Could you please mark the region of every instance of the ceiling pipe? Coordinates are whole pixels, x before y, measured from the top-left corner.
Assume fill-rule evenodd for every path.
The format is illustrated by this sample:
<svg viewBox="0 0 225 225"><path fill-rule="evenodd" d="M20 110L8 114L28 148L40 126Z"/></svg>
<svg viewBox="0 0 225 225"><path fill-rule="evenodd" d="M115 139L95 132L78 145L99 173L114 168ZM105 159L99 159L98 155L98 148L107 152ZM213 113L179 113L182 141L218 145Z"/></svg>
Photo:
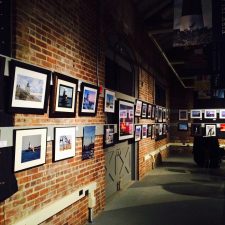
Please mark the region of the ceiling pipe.
<svg viewBox="0 0 225 225"><path fill-rule="evenodd" d="M184 88L195 88L193 87L186 86L180 77L178 73L177 73L172 65L166 55L162 49L159 45L155 38L150 34L152 33L148 33L149 36L157 48L160 52L163 57L166 61L173 72Z"/></svg>

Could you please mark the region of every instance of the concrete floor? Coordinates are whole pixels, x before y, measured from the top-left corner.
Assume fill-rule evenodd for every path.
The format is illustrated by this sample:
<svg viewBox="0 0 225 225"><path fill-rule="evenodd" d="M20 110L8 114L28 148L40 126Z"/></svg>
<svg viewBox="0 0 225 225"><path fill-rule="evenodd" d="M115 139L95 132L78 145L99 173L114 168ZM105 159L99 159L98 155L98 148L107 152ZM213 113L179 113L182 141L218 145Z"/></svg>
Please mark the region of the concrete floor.
<svg viewBox="0 0 225 225"><path fill-rule="evenodd" d="M117 193L108 201L104 211L94 219L93 224L96 225L225 225L225 161L223 161L220 169L206 169L198 168L194 162L191 154L184 155L180 153L172 156L164 161L162 165L152 171L142 180L134 183L128 188Z"/></svg>

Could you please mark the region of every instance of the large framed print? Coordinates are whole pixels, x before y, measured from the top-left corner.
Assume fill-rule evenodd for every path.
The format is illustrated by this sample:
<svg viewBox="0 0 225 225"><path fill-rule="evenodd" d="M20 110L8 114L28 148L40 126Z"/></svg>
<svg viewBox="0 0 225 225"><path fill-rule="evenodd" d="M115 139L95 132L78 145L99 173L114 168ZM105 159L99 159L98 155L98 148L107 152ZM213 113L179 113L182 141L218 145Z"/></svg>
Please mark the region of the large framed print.
<svg viewBox="0 0 225 225"><path fill-rule="evenodd" d="M44 114L47 110L47 108L49 89L51 72L45 69L40 68L35 66L12 60L9 65L10 81L9 109L9 111L17 113L41 114Z"/></svg>
<svg viewBox="0 0 225 225"><path fill-rule="evenodd" d="M81 83L81 89L79 101L79 116L95 116L97 112L98 103L99 91L98 87L94 85L85 83Z"/></svg>
<svg viewBox="0 0 225 225"><path fill-rule="evenodd" d="M114 136L115 132L114 129L114 125L104 125L104 130L103 143L103 147L106 148L114 145Z"/></svg>
<svg viewBox="0 0 225 225"><path fill-rule="evenodd" d="M44 164L46 159L47 137L47 128L39 128L35 129L27 129L15 130L14 135L15 156L14 165L14 170L15 172L19 171L33 167Z"/></svg>
<svg viewBox="0 0 225 225"><path fill-rule="evenodd" d="M76 142L76 127L56 127L54 131L55 131L54 151L54 161L57 161L73 157L75 156Z"/></svg>
<svg viewBox="0 0 225 225"><path fill-rule="evenodd" d="M187 121L188 119L188 110L180 109L179 112L179 120L182 120Z"/></svg>
<svg viewBox="0 0 225 225"><path fill-rule="evenodd" d="M209 136L216 136L216 124L206 124L205 126L206 134L204 135Z"/></svg>
<svg viewBox="0 0 225 225"><path fill-rule="evenodd" d="M148 104L144 102L143 101L142 106L141 118L147 118L147 112Z"/></svg>
<svg viewBox="0 0 225 225"><path fill-rule="evenodd" d="M219 114L219 119L225 119L225 109L220 109Z"/></svg>
<svg viewBox="0 0 225 225"><path fill-rule="evenodd" d="M78 80L74 78L70 77L57 73L53 73L53 85L51 93L50 110L50 114L49 112L50 117L75 117L76 109L77 89L78 84Z"/></svg>
<svg viewBox="0 0 225 225"><path fill-rule="evenodd" d="M83 129L83 141L82 156L82 160L93 158L94 158L95 139L96 127L94 126L85 126Z"/></svg>
<svg viewBox="0 0 225 225"><path fill-rule="evenodd" d="M119 127L118 134L118 139L120 140L124 140L135 137L134 136L134 105L133 103L122 100L119 100L118 103L119 117L119 121L118 129Z"/></svg>
<svg viewBox="0 0 225 225"><path fill-rule="evenodd" d="M141 116L142 108L142 101L140 100L136 100L135 109L135 116L140 117Z"/></svg>
<svg viewBox="0 0 225 225"><path fill-rule="evenodd" d="M217 115L216 110L214 109L205 109L204 118L207 119L216 119Z"/></svg>
<svg viewBox="0 0 225 225"><path fill-rule="evenodd" d="M191 109L190 117L193 119L202 119L202 110L194 109L192 111Z"/></svg>
<svg viewBox="0 0 225 225"><path fill-rule="evenodd" d="M142 140L141 139L142 129L142 125L135 125L135 142Z"/></svg>
<svg viewBox="0 0 225 225"><path fill-rule="evenodd" d="M115 112L115 92L107 90L105 90L104 103L104 112L113 113Z"/></svg>

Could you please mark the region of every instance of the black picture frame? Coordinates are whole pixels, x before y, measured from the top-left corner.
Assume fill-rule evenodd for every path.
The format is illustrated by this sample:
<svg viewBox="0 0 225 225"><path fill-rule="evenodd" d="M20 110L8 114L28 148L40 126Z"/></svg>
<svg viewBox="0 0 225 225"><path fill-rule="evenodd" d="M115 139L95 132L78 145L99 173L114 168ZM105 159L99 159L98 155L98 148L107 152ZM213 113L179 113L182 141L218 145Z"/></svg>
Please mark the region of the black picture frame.
<svg viewBox="0 0 225 225"><path fill-rule="evenodd" d="M191 136L202 136L203 135L203 131L201 125L202 124L191 124Z"/></svg>
<svg viewBox="0 0 225 225"><path fill-rule="evenodd" d="M67 76L59 73L54 72L52 75L53 87L52 85L50 99L49 117L56 118L71 118L76 116L77 95L78 84L78 80L72 77Z"/></svg>
<svg viewBox="0 0 225 225"><path fill-rule="evenodd" d="M154 120L155 120L156 110L156 105L152 105L152 110L151 119Z"/></svg>
<svg viewBox="0 0 225 225"><path fill-rule="evenodd" d="M138 124L139 125L135 125L135 139L134 137L135 141L136 142L137 142L141 140L142 138L142 125Z"/></svg>
<svg viewBox="0 0 225 225"><path fill-rule="evenodd" d="M80 91L79 96L79 116L96 116L97 112L98 104L99 93L99 89L97 86L90 84L82 82L80 86L81 93ZM91 96L92 100L88 99L90 95L91 93Z"/></svg>
<svg viewBox="0 0 225 225"><path fill-rule="evenodd" d="M184 123L178 123L178 128L177 126L178 131L188 131L188 123L182 122Z"/></svg>
<svg viewBox="0 0 225 225"><path fill-rule="evenodd" d="M153 128L152 124L148 124L148 126L147 137L152 137L152 126Z"/></svg>
<svg viewBox="0 0 225 225"><path fill-rule="evenodd" d="M104 112L109 113L115 113L115 98L116 100L115 92L111 91L106 89L104 95Z"/></svg>
<svg viewBox="0 0 225 225"><path fill-rule="evenodd" d="M148 132L148 125L147 124L143 124L142 127L142 139L143 139L147 138Z"/></svg>
<svg viewBox="0 0 225 225"><path fill-rule="evenodd" d="M137 99L136 98L135 107L135 115L136 117L140 117L142 114L142 106L143 102L141 100Z"/></svg>
<svg viewBox="0 0 225 225"><path fill-rule="evenodd" d="M147 118L150 119L152 118L152 104L148 104L147 111Z"/></svg>
<svg viewBox="0 0 225 225"><path fill-rule="evenodd" d="M12 59L9 63L10 85L9 89L10 91L8 108L9 112L17 113L30 114L43 114L47 112L48 101L50 81L51 71L38 67L20 62L13 60Z"/></svg>
<svg viewBox="0 0 225 225"><path fill-rule="evenodd" d="M107 148L111 146L115 145L115 130L114 125L104 125L104 129L103 144L103 148Z"/></svg>
<svg viewBox="0 0 225 225"><path fill-rule="evenodd" d="M142 102L142 107L141 118L143 119L147 118L147 116L148 104L146 102Z"/></svg>

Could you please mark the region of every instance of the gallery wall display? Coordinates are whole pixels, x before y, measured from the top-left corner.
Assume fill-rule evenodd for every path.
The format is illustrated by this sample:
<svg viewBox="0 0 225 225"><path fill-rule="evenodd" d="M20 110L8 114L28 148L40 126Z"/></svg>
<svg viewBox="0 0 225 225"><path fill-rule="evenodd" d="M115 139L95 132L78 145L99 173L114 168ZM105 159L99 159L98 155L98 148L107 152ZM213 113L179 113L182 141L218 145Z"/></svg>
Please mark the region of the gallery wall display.
<svg viewBox="0 0 225 225"><path fill-rule="evenodd" d="M106 148L114 145L115 144L114 135L115 137L114 125L104 125L104 130L103 143L103 147Z"/></svg>
<svg viewBox="0 0 225 225"><path fill-rule="evenodd" d="M190 114L190 118L195 119L202 119L202 110L192 109L194 110L191 110Z"/></svg>
<svg viewBox="0 0 225 225"><path fill-rule="evenodd" d="M96 127L94 126L85 126L83 129L83 139L82 156L82 160L89 159L93 158L94 156L95 140Z"/></svg>
<svg viewBox="0 0 225 225"><path fill-rule="evenodd" d="M135 125L135 140L136 142L141 140L142 129L142 125Z"/></svg>
<svg viewBox="0 0 225 225"><path fill-rule="evenodd" d="M70 158L75 156L76 142L76 127L56 127L55 130L54 149L54 161L62 160L65 159Z"/></svg>
<svg viewBox="0 0 225 225"><path fill-rule="evenodd" d="M179 120L184 120L184 121L188 120L188 110L180 109L179 112Z"/></svg>
<svg viewBox="0 0 225 225"><path fill-rule="evenodd" d="M146 124L142 125L142 139L147 138L148 126L149 125Z"/></svg>
<svg viewBox="0 0 225 225"><path fill-rule="evenodd" d="M119 122L118 129L118 139L120 140L124 140L135 137L134 136L134 104L130 102L121 100L119 100L118 103L118 111L119 117L118 124Z"/></svg>
<svg viewBox="0 0 225 225"><path fill-rule="evenodd" d="M115 92L107 90L105 90L104 101L104 112L110 113L114 113L115 111Z"/></svg>
<svg viewBox="0 0 225 225"><path fill-rule="evenodd" d="M142 106L141 118L146 118L147 116L147 112L148 104L144 102L143 101Z"/></svg>
<svg viewBox="0 0 225 225"><path fill-rule="evenodd" d="M85 83L81 83L81 91L79 97L79 116L95 116L97 112L98 103L99 91L98 87L94 85Z"/></svg>
<svg viewBox="0 0 225 225"><path fill-rule="evenodd" d="M20 113L39 114L44 114L47 110L48 97L51 72L47 70L38 67L13 60L12 59L9 63L10 83L9 107L10 112Z"/></svg>
<svg viewBox="0 0 225 225"><path fill-rule="evenodd" d="M15 130L14 135L15 158L14 166L14 170L15 172L19 171L33 167L44 164L46 159L47 137L47 128L39 128L35 129L27 129Z"/></svg>
<svg viewBox="0 0 225 225"><path fill-rule="evenodd" d="M205 109L204 116L205 119L216 119L217 118L217 114L215 109Z"/></svg>
<svg viewBox="0 0 225 225"><path fill-rule="evenodd" d="M53 84L51 92L50 105L49 116L52 117L75 117L76 109L77 89L78 84L78 80L74 78L57 73L53 73L53 78L52 76Z"/></svg>
<svg viewBox="0 0 225 225"><path fill-rule="evenodd" d="M142 108L142 101L137 99L136 101L135 108L135 116L140 117L141 116Z"/></svg>

